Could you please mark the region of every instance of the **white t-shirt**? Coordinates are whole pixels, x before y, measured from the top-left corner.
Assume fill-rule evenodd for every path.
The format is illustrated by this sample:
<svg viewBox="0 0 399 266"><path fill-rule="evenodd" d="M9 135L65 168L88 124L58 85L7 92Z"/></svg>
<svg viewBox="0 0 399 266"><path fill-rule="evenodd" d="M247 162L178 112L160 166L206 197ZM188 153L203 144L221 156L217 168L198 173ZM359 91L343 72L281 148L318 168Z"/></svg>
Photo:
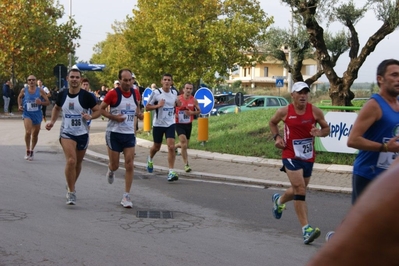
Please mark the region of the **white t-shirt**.
<svg viewBox="0 0 399 266"><path fill-rule="evenodd" d="M46 86L42 86L41 89L43 89L44 92L48 95L50 92L48 88Z"/></svg>
<svg viewBox="0 0 399 266"><path fill-rule="evenodd" d="M155 89L150 96L148 103L155 106L155 102L158 102L163 99L165 100L164 106L154 110L153 122L153 126L164 127L168 127L175 124L175 103L177 99L177 92L173 90L166 92L161 88L159 89Z"/></svg>

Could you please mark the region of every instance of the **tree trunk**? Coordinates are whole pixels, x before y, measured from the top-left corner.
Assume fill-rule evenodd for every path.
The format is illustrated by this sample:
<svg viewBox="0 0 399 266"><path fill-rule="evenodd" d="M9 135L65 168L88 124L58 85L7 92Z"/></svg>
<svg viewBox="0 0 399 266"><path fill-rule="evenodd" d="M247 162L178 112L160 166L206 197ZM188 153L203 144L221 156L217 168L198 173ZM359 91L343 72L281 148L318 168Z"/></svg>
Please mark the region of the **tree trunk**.
<svg viewBox="0 0 399 266"><path fill-rule="evenodd" d="M330 84L329 95L332 101L332 105L335 106L353 106L351 102L351 101L354 97L354 93L350 90L350 87L353 82L353 80L348 83L344 82L340 79L337 80L339 81L334 84L330 82Z"/></svg>

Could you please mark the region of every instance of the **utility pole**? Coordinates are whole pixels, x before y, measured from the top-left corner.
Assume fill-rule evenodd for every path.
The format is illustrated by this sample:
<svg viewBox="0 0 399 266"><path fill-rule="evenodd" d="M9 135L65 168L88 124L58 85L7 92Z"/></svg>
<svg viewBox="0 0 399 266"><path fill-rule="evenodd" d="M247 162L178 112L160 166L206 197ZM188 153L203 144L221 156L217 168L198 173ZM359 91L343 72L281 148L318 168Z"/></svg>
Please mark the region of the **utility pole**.
<svg viewBox="0 0 399 266"><path fill-rule="evenodd" d="M69 18L71 21L72 17L72 0L69 0ZM68 56L69 58L68 70L70 70L72 67L72 53L70 52Z"/></svg>
<svg viewBox="0 0 399 266"><path fill-rule="evenodd" d="M291 72L288 72L287 79L288 77L288 92L291 93L293 83L292 76ZM291 39L293 38L294 34L294 28L293 19L294 21L293 12L291 8L291 19L290 23L291 29ZM290 46L289 49L288 60L291 67L292 67L293 62L291 48Z"/></svg>

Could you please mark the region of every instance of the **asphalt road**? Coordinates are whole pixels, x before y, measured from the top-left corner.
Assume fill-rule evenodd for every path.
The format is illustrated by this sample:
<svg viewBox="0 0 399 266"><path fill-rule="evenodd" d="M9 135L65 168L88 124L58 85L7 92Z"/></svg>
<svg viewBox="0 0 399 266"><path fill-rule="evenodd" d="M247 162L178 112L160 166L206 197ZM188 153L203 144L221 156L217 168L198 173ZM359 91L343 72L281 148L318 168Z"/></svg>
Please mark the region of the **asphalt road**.
<svg viewBox="0 0 399 266"><path fill-rule="evenodd" d="M77 206L65 205L64 157L57 140L58 129L49 132L41 130L34 162L24 161L23 126L21 120L0 121L1 170L0 175L0 226L1 230L0 245L0 265L213 265L304 265L309 259L325 242L321 237L311 245L302 244L300 229L292 204L288 204L281 220L275 220L271 214L271 196L277 190L261 187L181 178L178 182L167 183L164 176L137 171L131 193L134 207L126 210L119 205L123 190L123 169L117 170L115 183L109 186L105 177L106 167L103 162L85 160L82 172L77 184ZM322 235L339 224L350 206L350 195L319 192L310 192L307 197L311 225L320 227ZM174 218L137 218L138 212L172 214Z"/></svg>

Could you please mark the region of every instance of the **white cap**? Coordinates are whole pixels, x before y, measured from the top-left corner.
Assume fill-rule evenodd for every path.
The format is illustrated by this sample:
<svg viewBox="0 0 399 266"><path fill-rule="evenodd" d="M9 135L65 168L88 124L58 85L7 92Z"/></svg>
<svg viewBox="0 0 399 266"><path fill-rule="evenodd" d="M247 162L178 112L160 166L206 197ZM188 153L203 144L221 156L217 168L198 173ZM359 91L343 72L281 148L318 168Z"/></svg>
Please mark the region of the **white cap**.
<svg viewBox="0 0 399 266"><path fill-rule="evenodd" d="M134 73L132 73L132 78L136 78Z"/></svg>
<svg viewBox="0 0 399 266"><path fill-rule="evenodd" d="M117 79L116 81L115 79L114 84L120 84L120 83Z"/></svg>
<svg viewBox="0 0 399 266"><path fill-rule="evenodd" d="M308 89L310 92L310 89L307 83L303 82L297 82L293 84L292 88L292 92L298 92L304 89Z"/></svg>

